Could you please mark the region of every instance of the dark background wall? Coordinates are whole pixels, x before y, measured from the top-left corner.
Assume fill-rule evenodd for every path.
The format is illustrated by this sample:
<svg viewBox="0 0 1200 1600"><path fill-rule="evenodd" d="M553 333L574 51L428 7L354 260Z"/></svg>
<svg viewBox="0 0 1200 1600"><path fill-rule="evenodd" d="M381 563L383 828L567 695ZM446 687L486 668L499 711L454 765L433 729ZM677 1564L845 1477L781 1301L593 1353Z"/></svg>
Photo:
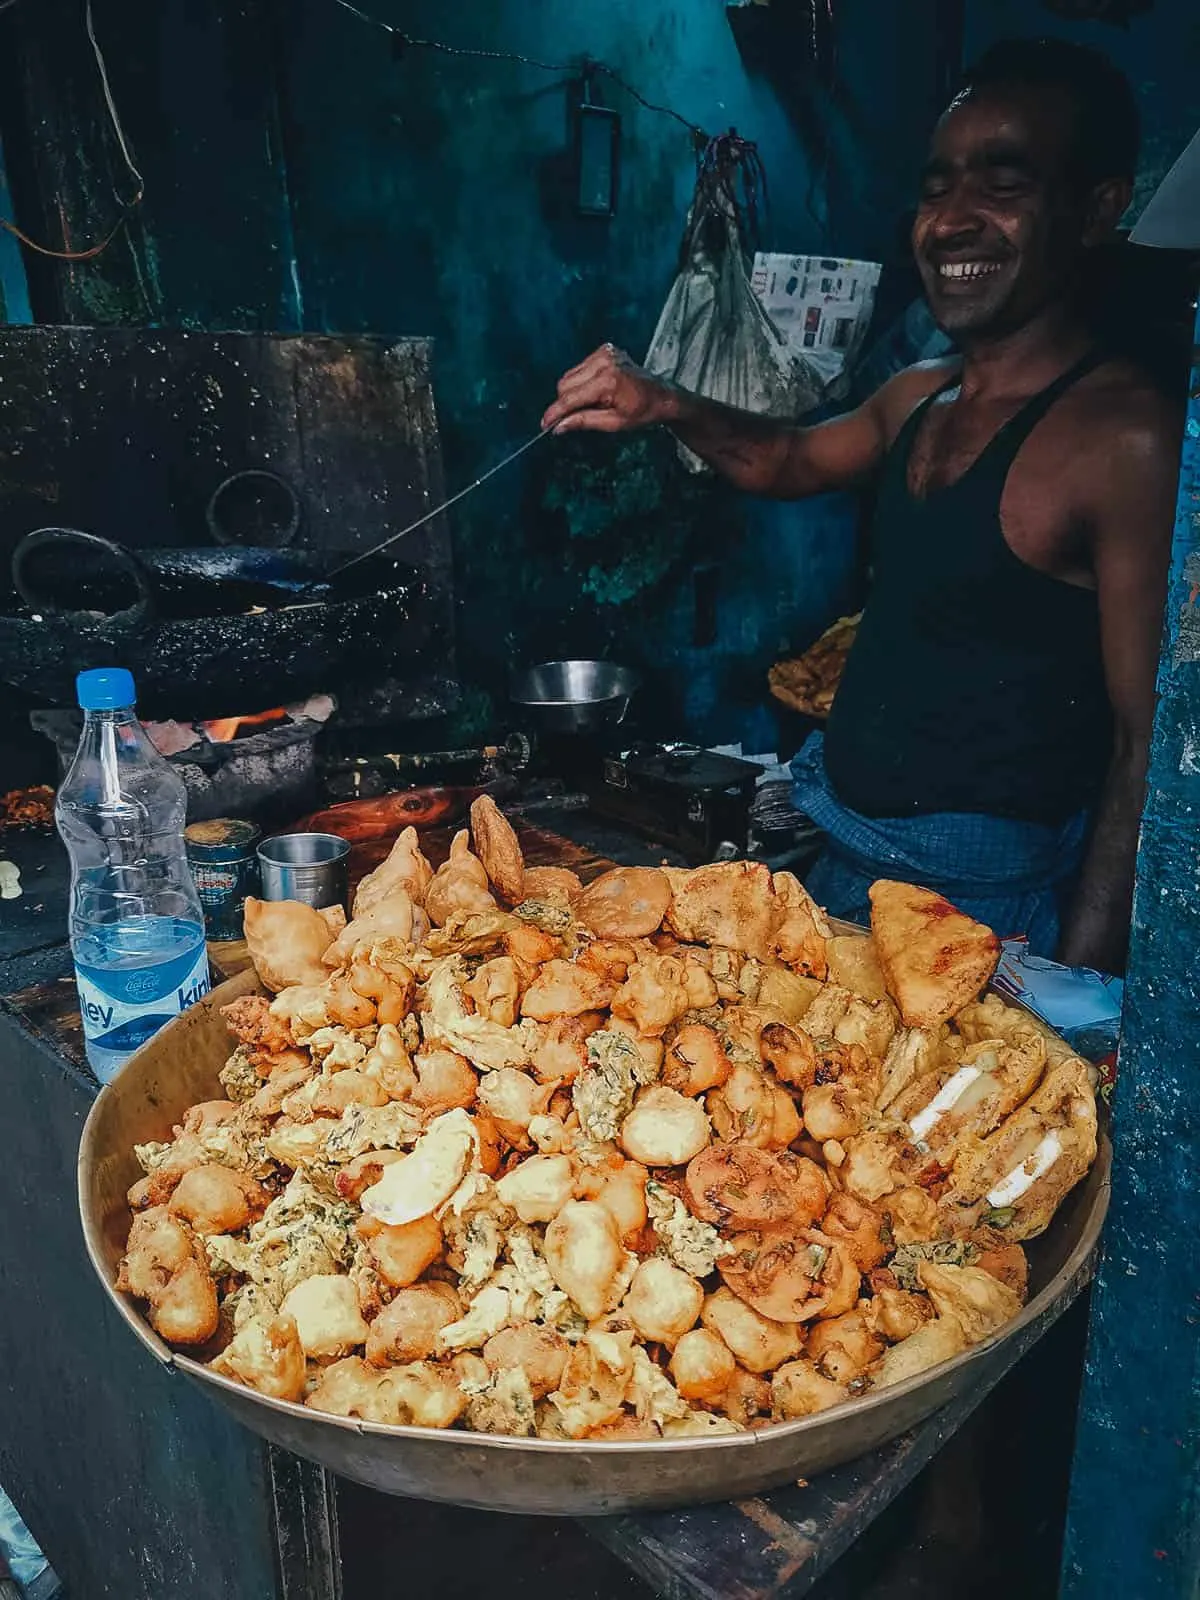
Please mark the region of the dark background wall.
<svg viewBox="0 0 1200 1600"><path fill-rule="evenodd" d="M449 483L461 484L533 432L559 372L607 337L643 353L670 283L694 171L687 129L605 88L624 121L620 205L611 221L573 216L563 188L568 73L414 50L394 62L386 35L327 0L93 0L115 95L146 182L146 202L129 230L98 261L64 267L25 256L32 313L40 320L433 335L436 387ZM462 669L471 687L463 722L481 721L510 661L597 652L652 666L664 717L696 737L774 745L764 668L787 648L804 646L854 595L855 507L839 498L792 507L751 504L680 471L665 440L546 445L455 513ZM610 64L642 92L714 132L732 126L757 141L770 178L769 247L873 257L885 263L882 314L898 310L912 290L898 238L926 136L964 33L969 52L1002 33L1057 30L1104 44L1127 63L1147 98L1150 169L1159 174L1191 134L1189 92L1200 56L1191 0L1163 0L1127 31L1059 22L1035 0L836 0L833 88L808 59L805 29L781 28L757 62L740 52L721 0L480 0L450 8L436 0L373 0L364 8L415 35L571 64L588 55ZM78 0L21 0L0 15L0 127L16 215L41 237L88 245L111 224L114 187L129 192L105 116ZM24 301L15 248L0 244L0 294L15 319ZM808 15L808 0L774 0L777 17Z"/></svg>

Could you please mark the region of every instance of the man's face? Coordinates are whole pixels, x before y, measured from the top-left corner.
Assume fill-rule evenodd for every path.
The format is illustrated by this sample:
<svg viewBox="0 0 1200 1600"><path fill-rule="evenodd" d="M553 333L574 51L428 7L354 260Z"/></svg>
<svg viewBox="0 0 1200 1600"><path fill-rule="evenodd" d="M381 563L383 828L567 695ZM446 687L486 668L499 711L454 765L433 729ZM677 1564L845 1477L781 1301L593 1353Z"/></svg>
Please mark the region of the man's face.
<svg viewBox="0 0 1200 1600"><path fill-rule="evenodd" d="M995 337L1019 328L1068 290L1084 248L1089 197L1072 173L1073 108L1068 98L1049 90L996 87L966 94L943 115L934 133L912 237L915 254L934 319L949 335Z"/></svg>

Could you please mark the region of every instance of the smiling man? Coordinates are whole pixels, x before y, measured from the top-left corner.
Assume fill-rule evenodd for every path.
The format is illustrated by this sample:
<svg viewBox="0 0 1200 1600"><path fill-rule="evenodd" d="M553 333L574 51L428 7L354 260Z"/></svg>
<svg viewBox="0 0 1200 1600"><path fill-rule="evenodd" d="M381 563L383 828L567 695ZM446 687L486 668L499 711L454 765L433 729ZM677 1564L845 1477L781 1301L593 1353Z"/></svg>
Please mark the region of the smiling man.
<svg viewBox="0 0 1200 1600"><path fill-rule="evenodd" d="M798 805L825 830L827 843L808 886L834 913L866 921L868 884L878 876L907 878L937 889L1005 935L1026 932L1036 952L1114 971L1123 966L1148 748L1177 471L1180 416L1140 369L1099 345L1083 309L1091 252L1111 238L1130 198L1138 151L1138 113L1127 81L1102 55L1060 41L1000 43L979 62L935 128L912 239L930 308L959 354L901 372L855 412L811 428L783 425L709 402L649 376L609 345L564 376L544 426L612 432L662 423L741 489L782 499L874 484L871 594L824 736L813 736L793 764Z"/></svg>

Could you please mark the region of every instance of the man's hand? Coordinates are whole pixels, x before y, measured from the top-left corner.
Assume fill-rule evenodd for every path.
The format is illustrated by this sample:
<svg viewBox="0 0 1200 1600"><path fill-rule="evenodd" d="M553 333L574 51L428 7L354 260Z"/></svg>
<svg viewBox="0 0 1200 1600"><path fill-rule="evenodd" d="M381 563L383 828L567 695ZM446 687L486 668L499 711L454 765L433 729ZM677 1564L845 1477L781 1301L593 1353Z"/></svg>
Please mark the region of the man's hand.
<svg viewBox="0 0 1200 1600"><path fill-rule="evenodd" d="M675 413L675 392L671 386L650 376L624 352L607 343L567 373L558 383L557 398L542 418L542 428L560 433L585 430L613 433L639 429L671 421Z"/></svg>

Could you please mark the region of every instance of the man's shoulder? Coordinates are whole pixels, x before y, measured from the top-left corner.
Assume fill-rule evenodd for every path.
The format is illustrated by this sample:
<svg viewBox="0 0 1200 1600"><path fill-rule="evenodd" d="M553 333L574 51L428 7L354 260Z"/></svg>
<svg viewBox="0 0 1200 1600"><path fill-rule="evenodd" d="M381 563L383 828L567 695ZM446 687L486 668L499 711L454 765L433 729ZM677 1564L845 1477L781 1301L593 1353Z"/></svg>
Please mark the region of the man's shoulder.
<svg viewBox="0 0 1200 1600"><path fill-rule="evenodd" d="M917 405L956 378L961 369L961 358L955 354L918 362L897 373L875 393L872 403L876 406L885 426L889 445Z"/></svg>
<svg viewBox="0 0 1200 1600"><path fill-rule="evenodd" d="M1149 372L1130 359L1117 356L1100 364L1067 394L1062 420L1080 433L1080 442L1088 455L1104 455L1116 449L1119 456L1169 452L1174 460L1182 431L1183 409L1179 400L1167 394Z"/></svg>

